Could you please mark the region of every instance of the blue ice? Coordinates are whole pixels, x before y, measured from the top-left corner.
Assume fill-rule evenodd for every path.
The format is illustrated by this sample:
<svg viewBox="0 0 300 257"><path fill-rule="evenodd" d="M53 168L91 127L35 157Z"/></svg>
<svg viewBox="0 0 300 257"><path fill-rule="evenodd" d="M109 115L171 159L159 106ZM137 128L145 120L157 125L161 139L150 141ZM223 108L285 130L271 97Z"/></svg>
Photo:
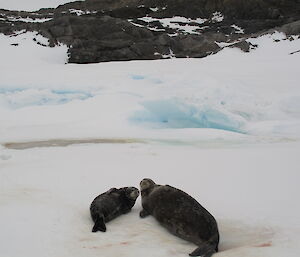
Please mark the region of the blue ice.
<svg viewBox="0 0 300 257"><path fill-rule="evenodd" d="M92 96L91 93L78 90L51 90L51 92L55 93L53 94L69 95L76 94L80 94L88 96L92 97L90 96Z"/></svg>
<svg viewBox="0 0 300 257"><path fill-rule="evenodd" d="M0 88L0 102L4 105L9 108L16 109L29 106L48 105L53 105L64 104L74 100L84 100L93 96L91 93L87 92L72 90L58 90L38 89L34 89L18 88L10 89Z"/></svg>
<svg viewBox="0 0 300 257"><path fill-rule="evenodd" d="M241 128L243 124L239 119L235 119L233 115L227 115L226 113L210 107L206 107L198 108L195 106L183 103L173 99L166 100L150 101L142 103L144 109L134 113L130 119L132 122L142 124L153 127L166 128L211 128L243 133L242 132Z"/></svg>
<svg viewBox="0 0 300 257"><path fill-rule="evenodd" d="M156 78L152 78L154 79L151 79L151 82L155 84L161 84L164 82L161 80Z"/></svg>
<svg viewBox="0 0 300 257"><path fill-rule="evenodd" d="M135 80L141 80L145 79L145 76L141 75L132 75L131 78Z"/></svg>

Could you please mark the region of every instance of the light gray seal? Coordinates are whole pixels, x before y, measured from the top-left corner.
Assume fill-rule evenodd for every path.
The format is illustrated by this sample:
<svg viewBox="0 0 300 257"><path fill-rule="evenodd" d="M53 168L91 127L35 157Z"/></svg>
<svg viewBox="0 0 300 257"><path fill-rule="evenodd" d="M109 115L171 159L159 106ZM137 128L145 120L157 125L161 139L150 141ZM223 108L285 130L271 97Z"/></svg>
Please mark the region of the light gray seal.
<svg viewBox="0 0 300 257"><path fill-rule="evenodd" d="M198 256L209 257L218 251L219 235L217 223L214 217L192 197L186 193L178 189L168 185L157 185L150 179L143 179L140 183L143 210L140 213L140 217L143 218L149 215L153 215L160 224L173 234L181 238L196 244L199 247L193 251L189 256Z"/></svg>
<svg viewBox="0 0 300 257"><path fill-rule="evenodd" d="M136 200L139 195L139 190L134 187L124 187L119 189L115 188L112 188L106 192L96 197L93 201L90 206L90 210L91 216L95 224L94 225L92 231L93 232L101 231L104 232L106 231L106 227L105 223L106 223L123 214L127 213L131 210L134 205Z"/></svg>

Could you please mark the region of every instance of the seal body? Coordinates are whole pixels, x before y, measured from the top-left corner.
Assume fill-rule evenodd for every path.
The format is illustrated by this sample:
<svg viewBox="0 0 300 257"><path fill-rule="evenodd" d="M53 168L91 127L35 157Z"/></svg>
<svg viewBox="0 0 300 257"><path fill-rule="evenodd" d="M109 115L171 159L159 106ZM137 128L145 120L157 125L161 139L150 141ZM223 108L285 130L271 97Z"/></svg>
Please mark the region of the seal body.
<svg viewBox="0 0 300 257"><path fill-rule="evenodd" d="M145 217L149 215L154 216L159 223L173 234L181 238L196 244L199 247L189 255L192 256L198 256L209 257L218 251L219 235L217 223L214 217L192 197L186 193L178 189L168 185L157 185L150 179L143 179L140 184L141 189L142 203L143 210L140 213L140 217Z"/></svg>
<svg viewBox="0 0 300 257"><path fill-rule="evenodd" d="M136 200L139 195L139 190L134 187L124 187L119 189L115 188L112 188L106 192L96 197L93 201L90 206L90 210L91 216L95 224L92 230L93 233L99 231L106 232L106 227L105 223L106 223L123 214L127 213L131 210L134 205Z"/></svg>

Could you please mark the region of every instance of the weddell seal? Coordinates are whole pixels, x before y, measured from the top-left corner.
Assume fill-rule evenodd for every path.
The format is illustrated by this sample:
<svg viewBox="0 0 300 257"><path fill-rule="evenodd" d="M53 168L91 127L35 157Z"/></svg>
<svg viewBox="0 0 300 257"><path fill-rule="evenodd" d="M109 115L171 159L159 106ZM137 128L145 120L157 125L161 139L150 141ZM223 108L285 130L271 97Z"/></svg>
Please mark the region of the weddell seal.
<svg viewBox="0 0 300 257"><path fill-rule="evenodd" d="M168 185L157 185L150 179L146 179L141 180L140 185L143 209L140 213L140 217L143 218L149 215L154 216L159 223L173 234L181 238L196 244L199 247L191 253L190 256L198 256L209 257L218 251L219 235L217 223L213 216L193 198L186 193L178 189Z"/></svg>
<svg viewBox="0 0 300 257"><path fill-rule="evenodd" d="M93 201L90 206L90 210L91 216L95 224L94 225L92 231L93 232L101 231L104 232L106 231L106 227L105 223L106 223L123 214L127 213L131 210L134 205L136 200L139 195L139 190L134 187L124 187L119 189L115 188L112 188L106 192L96 197Z"/></svg>

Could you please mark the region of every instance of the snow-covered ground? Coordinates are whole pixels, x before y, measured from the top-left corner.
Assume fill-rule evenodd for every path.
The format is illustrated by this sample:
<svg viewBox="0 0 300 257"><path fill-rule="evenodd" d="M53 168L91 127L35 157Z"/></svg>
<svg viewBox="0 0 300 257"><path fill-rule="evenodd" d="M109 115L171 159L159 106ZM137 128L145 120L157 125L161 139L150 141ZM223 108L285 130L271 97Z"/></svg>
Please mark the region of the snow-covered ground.
<svg viewBox="0 0 300 257"><path fill-rule="evenodd" d="M54 48L45 47L47 40L33 33L24 33L10 37L0 35L0 173L0 257L39 256L146 256L152 257L185 256L196 247L169 234L151 218L139 220L140 197L132 212L109 223L107 233L91 233L92 223L89 214L89 204L96 196L112 187L137 186L142 178L149 177L160 184L168 184L178 187L191 194L213 214L219 223L221 237L220 252L214 256L234 257L299 257L300 208L298 202L299 190L300 116L300 89L299 78L300 56L300 40L295 37L291 41L278 33L251 40L258 48L246 54L237 49L227 48L215 55L202 59L181 59L103 63L86 65L67 64L67 47L62 45ZM49 147L49 140L58 140L62 146L65 140L85 143L66 146ZM28 142L23 150L12 149L8 143L17 143ZM44 147L33 148L42 139ZM89 144L83 140L94 141L99 144Z"/></svg>
<svg viewBox="0 0 300 257"><path fill-rule="evenodd" d="M82 1L80 0L20 0L0 0L0 9L14 10L25 11L34 11L38 10L42 8L54 8L62 4L69 3L67 2Z"/></svg>
<svg viewBox="0 0 300 257"><path fill-rule="evenodd" d="M201 148L192 146L144 144L116 145L100 144L96 145L76 145L63 148L39 148L24 150L4 150L9 160L1 161L0 226L0 255L9 257L34 256L101 256L154 256L158 257L173 256L184 257L195 248L195 245L176 238L162 229L153 218L139 219L138 214L141 208L139 197L133 211L107 224L107 233L91 233L93 224L89 215L89 205L95 196L113 186L138 185L140 180L145 177L151 177L158 183L174 185L191 194L213 213L219 223L221 239L220 252L214 256L230 257L268 257L299 257L299 217L300 213L297 199L299 194L299 144L278 144L259 147L247 147Z"/></svg>
<svg viewBox="0 0 300 257"><path fill-rule="evenodd" d="M37 44L47 45L47 40L34 33L26 33L11 37L0 35L0 45L2 60L0 64L1 73L0 82L0 142L72 137L108 137L185 140L199 141L207 139L254 141L261 140L266 141L297 140L300 135L300 97L298 75L299 53L291 54L300 49L300 40L285 40L282 34L267 35L258 39L251 39L252 43L258 44L259 48L249 53L243 53L238 49L225 49L218 54L204 59L177 59L153 61L141 61L105 63L85 65L65 64L67 60L67 46L60 46L53 48L44 47ZM282 41L273 42L278 39Z"/></svg>

